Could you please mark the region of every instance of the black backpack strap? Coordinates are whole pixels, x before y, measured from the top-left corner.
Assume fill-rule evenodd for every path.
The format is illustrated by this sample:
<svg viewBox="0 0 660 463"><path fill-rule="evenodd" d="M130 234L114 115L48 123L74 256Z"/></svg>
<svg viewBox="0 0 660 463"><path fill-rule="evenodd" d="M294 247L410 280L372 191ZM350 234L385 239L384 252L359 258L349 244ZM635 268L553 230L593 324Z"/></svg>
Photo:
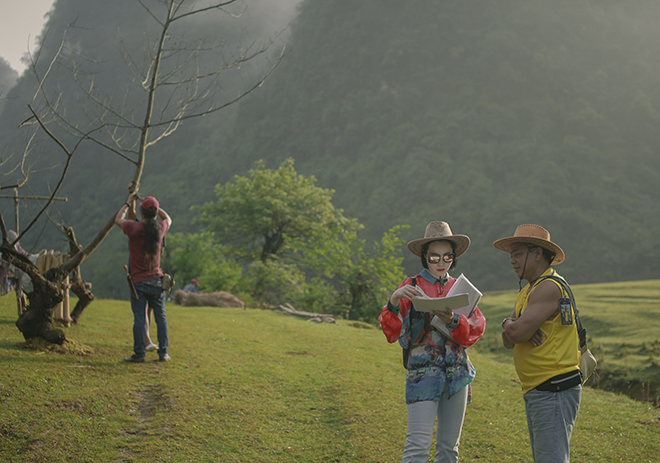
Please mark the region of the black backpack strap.
<svg viewBox="0 0 660 463"><path fill-rule="evenodd" d="M587 343L586 338L586 329L582 325L579 315L578 309L575 300L574 296L570 287L566 281L562 278L558 276L553 275L543 277L538 280L537 284L545 280L550 280L554 281L559 284L568 297L570 301L575 317L576 326L579 338L579 346L580 348L584 347Z"/></svg>

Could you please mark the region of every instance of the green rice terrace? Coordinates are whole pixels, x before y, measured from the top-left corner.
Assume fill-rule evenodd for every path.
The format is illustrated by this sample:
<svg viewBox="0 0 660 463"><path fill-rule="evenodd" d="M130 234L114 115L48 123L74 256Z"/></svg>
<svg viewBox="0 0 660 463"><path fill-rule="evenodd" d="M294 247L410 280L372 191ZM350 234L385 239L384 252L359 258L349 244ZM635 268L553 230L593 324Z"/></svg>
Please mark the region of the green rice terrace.
<svg viewBox="0 0 660 463"><path fill-rule="evenodd" d="M270 311L168 305L172 362L160 363L152 351L144 364L126 364L122 359L132 353L132 314L127 301L95 300L78 324L66 330L69 341L63 347L25 342L14 325L16 314L15 300L10 296L0 299L0 358L3 374L0 383L0 462L393 462L400 461L405 435L404 373L399 345L389 345L377 327L348 320L319 324ZM572 442L572 457L575 462L656 462L660 453L660 425L658 360L660 343L660 280L573 287L592 350L600 362L598 376L588 380ZM486 334L469 352L478 372L473 385L473 403L468 407L461 442L461 462L531 462L522 395L509 353L499 347L500 320L509 314L516 292L486 293L480 305L489 322Z"/></svg>

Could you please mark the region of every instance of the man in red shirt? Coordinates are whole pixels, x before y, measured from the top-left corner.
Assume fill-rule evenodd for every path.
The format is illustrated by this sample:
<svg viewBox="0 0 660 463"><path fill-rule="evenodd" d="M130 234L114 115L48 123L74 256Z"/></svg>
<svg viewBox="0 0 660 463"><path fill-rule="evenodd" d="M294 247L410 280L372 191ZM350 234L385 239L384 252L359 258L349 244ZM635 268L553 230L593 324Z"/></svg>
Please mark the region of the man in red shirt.
<svg viewBox="0 0 660 463"><path fill-rule="evenodd" d="M131 305L134 316L133 334L134 340L134 355L123 359L128 362L144 362L145 356L145 333L146 311L147 303L152 308L157 326L159 347L158 353L160 361L169 361L170 357L168 353L168 327L165 308L165 293L162 288L162 280L163 272L160 266L160 260L162 240L172 224L170 216L160 207L156 198L150 196L144 199L140 204L141 221L126 220L125 217L129 207L137 198L137 192L132 192L129 196L126 203L118 211L115 222L129 238L129 267L138 298L131 296Z"/></svg>

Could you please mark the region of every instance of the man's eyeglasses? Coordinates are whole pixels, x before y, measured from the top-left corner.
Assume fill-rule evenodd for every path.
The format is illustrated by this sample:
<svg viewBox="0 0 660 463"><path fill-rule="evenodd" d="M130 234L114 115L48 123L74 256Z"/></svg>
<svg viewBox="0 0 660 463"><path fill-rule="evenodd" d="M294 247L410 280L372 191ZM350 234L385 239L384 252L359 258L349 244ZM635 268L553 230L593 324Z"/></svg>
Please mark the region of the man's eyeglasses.
<svg viewBox="0 0 660 463"><path fill-rule="evenodd" d="M441 256L436 254L431 254L427 255L427 259L429 263L434 264L438 264L441 260L447 263L453 262L456 256L455 253L447 253Z"/></svg>

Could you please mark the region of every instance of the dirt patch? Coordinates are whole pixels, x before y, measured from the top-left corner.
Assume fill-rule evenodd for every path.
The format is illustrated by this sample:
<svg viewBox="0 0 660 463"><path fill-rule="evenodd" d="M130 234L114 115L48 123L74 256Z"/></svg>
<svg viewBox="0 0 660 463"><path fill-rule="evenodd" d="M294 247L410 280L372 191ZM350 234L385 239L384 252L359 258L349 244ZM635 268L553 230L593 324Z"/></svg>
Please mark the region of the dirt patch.
<svg viewBox="0 0 660 463"><path fill-rule="evenodd" d="M307 356L312 355L311 353L305 350L301 350L303 351L290 351L286 352L286 355L303 356Z"/></svg>
<svg viewBox="0 0 660 463"><path fill-rule="evenodd" d="M54 403L56 407L62 410L74 411L78 412L82 412L85 410L85 406L81 400L77 399L70 399L64 400Z"/></svg>
<svg viewBox="0 0 660 463"><path fill-rule="evenodd" d="M174 400L167 395L165 386L160 385L148 387L145 391L140 392L138 395L137 412L139 413L141 421L147 421L160 411L170 411L174 406Z"/></svg>
<svg viewBox="0 0 660 463"><path fill-rule="evenodd" d="M358 321L354 321L356 322L352 322L348 325L359 329L364 329L373 330L377 329L377 327L373 325L366 323Z"/></svg>
<svg viewBox="0 0 660 463"><path fill-rule="evenodd" d="M644 425L651 426L660 427L660 418L656 418L652 420L636 420L636 422Z"/></svg>

